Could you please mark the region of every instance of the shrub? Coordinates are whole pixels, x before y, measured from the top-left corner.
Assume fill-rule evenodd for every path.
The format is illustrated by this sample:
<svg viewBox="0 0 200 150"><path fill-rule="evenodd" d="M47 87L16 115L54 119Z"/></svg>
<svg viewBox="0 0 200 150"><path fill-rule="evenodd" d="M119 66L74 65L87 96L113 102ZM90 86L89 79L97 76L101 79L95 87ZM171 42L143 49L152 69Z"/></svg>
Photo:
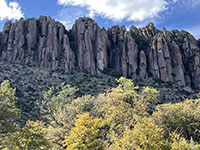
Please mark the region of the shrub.
<svg viewBox="0 0 200 150"><path fill-rule="evenodd" d="M195 141L200 142L199 140L200 138L200 99L195 99L193 100L187 100L183 102L174 104L165 104L157 106L156 110L153 114L152 118L153 118L156 124L165 129L169 132L173 132L175 131L180 134L188 140L192 137Z"/></svg>

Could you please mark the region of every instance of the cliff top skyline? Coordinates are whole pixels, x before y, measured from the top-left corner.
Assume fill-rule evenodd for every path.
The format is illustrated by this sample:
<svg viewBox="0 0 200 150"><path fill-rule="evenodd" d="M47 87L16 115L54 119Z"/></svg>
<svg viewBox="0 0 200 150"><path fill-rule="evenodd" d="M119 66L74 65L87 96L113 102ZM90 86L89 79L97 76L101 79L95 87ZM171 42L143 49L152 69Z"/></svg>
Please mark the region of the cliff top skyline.
<svg viewBox="0 0 200 150"><path fill-rule="evenodd" d="M125 25L127 29L132 25L139 27L145 26L149 22L153 22L158 29L161 29L163 26L167 28L167 30L177 29L182 30L186 30L193 34L197 39L200 38L200 15L199 17L200 0L152 0L151 2L148 0L126 0L122 1L116 0L103 0L99 1L83 0L50 0L52 1L42 0L44 1L36 0L31 2L23 0L0 0L0 30L2 30L4 22L9 19L13 20L18 19L21 17L28 18L32 17L39 18L40 15L50 16L56 20L60 21L65 25L67 29L70 29L72 24L74 23L77 18L85 16L86 17L90 17L96 21L101 27L109 27L115 25Z"/></svg>

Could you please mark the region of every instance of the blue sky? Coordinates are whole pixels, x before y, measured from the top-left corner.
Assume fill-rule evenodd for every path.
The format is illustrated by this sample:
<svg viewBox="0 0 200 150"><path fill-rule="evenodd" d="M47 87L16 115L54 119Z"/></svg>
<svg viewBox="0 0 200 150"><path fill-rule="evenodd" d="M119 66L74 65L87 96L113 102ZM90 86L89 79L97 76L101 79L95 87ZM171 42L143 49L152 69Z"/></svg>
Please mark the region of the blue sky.
<svg viewBox="0 0 200 150"><path fill-rule="evenodd" d="M33 17L37 18L41 15L50 16L55 19L63 23L66 27L66 28L70 29L72 24L74 23L77 18L84 16L93 18L100 26L109 27L113 25L124 25L128 28L132 25L139 27L145 26L149 22L153 22L158 29L161 29L163 26L167 28L167 30L177 29L182 30L186 30L193 34L197 39L200 38L200 0L0 0L0 30L2 30L4 22L9 19L13 20L18 19L21 17L28 18Z"/></svg>

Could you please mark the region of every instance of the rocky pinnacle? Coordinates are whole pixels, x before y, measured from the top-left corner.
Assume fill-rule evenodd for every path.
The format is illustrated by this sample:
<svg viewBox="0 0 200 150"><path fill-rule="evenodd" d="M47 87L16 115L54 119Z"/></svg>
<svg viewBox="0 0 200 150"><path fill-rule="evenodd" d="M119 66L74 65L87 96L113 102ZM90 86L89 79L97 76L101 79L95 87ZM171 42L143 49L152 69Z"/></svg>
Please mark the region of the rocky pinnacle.
<svg viewBox="0 0 200 150"><path fill-rule="evenodd" d="M200 88L200 40L196 40L192 35L185 31L180 31L176 30L168 31L164 28L160 31L154 27L153 23L149 23L146 27L138 28L131 26L128 31L124 26L113 26L107 29L99 27L95 21L89 18L78 18L70 31L66 30L62 24L49 17L40 16L39 19L31 18L25 20L21 19L12 23L11 21L7 21L4 26L3 30L0 34L0 60L12 63L18 63L28 65L34 65L51 70L62 69L70 73L75 67L80 69L82 71L99 76L106 70L110 69L123 76L134 79L140 79L151 78L158 79L164 82L173 82L185 87Z"/></svg>

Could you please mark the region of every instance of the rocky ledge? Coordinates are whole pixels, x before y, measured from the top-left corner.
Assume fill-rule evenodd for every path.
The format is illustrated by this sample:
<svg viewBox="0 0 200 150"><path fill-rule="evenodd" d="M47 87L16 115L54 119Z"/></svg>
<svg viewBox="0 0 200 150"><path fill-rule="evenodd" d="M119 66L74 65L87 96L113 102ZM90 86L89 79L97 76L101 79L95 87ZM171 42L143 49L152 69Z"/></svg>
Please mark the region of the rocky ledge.
<svg viewBox="0 0 200 150"><path fill-rule="evenodd" d="M195 88L200 89L200 40L196 40L192 35L185 31L180 31L176 30L168 31L164 28L160 31L154 27L153 23L149 23L146 27L138 28L131 26L128 31L124 26L113 26L107 29L99 27L95 21L89 18L78 18L70 31L66 30L62 24L49 17L40 16L39 19L31 18L25 20L21 19L12 23L11 21L7 21L4 26L3 30L0 34L0 60L12 63L18 63L28 65L34 65L51 70L62 69L70 73L75 67L92 75L102 76L100 75L111 70L121 75L134 79L145 79L150 78L162 80L164 82L172 82L188 88Z"/></svg>

